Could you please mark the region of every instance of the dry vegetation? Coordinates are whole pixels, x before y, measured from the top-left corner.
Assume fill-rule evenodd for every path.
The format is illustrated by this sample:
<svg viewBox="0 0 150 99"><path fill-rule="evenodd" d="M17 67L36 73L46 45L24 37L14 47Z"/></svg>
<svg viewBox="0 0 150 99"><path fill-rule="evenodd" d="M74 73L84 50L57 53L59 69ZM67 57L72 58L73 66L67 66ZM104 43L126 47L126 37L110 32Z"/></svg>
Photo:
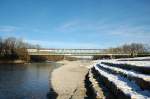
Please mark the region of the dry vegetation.
<svg viewBox="0 0 150 99"><path fill-rule="evenodd" d="M37 48L37 47L36 45L32 45L24 42L20 39L17 39L13 37L9 37L4 39L0 38L0 60L3 61L18 60L28 61L30 60L30 56L28 55L27 48Z"/></svg>
<svg viewBox="0 0 150 99"><path fill-rule="evenodd" d="M120 54L118 53L125 54L130 54L134 56L135 55L140 54L144 54L149 53L150 49L150 46L148 45L137 43L133 43L129 44L126 44L119 47L106 49L105 50L106 53L116 53Z"/></svg>

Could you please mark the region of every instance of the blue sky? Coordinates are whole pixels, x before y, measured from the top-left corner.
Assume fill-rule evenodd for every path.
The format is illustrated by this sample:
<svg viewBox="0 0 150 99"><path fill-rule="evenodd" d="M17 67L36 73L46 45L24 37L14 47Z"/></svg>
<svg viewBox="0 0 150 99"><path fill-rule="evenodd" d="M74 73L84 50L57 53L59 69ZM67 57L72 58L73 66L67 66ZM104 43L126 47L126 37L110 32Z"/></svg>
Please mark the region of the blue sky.
<svg viewBox="0 0 150 99"><path fill-rule="evenodd" d="M11 36L24 39L27 42L31 43L36 44L36 43L48 48L105 48L118 46L122 44L134 42L147 43L147 45L150 41L150 0L0 0L0 36L5 38Z"/></svg>

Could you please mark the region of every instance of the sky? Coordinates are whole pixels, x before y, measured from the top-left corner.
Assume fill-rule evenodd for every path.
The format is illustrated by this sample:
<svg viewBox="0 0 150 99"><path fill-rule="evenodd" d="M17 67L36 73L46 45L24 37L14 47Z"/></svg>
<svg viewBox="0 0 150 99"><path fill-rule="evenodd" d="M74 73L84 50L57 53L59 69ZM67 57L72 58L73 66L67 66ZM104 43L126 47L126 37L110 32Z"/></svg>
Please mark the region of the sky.
<svg viewBox="0 0 150 99"><path fill-rule="evenodd" d="M43 47L50 48L103 48L114 47L134 42L135 43L139 43L150 44L150 0L0 0L0 37L4 38L9 37L15 37L23 39L26 42L34 44L38 44Z"/></svg>

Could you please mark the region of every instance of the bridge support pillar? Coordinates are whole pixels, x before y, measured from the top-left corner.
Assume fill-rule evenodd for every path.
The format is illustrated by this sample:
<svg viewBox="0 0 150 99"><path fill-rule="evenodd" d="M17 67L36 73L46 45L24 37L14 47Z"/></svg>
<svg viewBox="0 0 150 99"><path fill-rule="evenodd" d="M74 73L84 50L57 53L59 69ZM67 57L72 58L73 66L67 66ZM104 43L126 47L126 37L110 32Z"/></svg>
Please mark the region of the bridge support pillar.
<svg viewBox="0 0 150 99"><path fill-rule="evenodd" d="M113 55L110 55L110 59L113 59L114 58Z"/></svg>

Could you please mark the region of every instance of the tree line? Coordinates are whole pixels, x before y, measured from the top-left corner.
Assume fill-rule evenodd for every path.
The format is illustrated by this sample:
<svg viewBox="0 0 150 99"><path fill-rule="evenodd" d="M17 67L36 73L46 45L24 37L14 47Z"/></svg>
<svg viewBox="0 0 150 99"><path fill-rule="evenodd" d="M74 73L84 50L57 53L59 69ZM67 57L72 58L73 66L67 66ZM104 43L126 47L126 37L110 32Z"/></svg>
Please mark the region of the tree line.
<svg viewBox="0 0 150 99"><path fill-rule="evenodd" d="M27 61L32 60L36 60L37 58L29 56L27 49L30 48L34 48L39 49L40 47L39 45L35 45L24 42L22 39L18 39L14 37L2 38L0 36L0 60L22 60ZM104 53L121 54L131 54L131 56L136 56L140 54L150 55L150 46L148 45L143 44L139 43L132 43L130 44L125 44L121 46L114 48L112 48L104 49ZM44 58L38 57L38 59L42 59Z"/></svg>
<svg viewBox="0 0 150 99"><path fill-rule="evenodd" d="M33 45L25 42L21 39L13 38L15 37L1 38L0 36L0 60L21 60L28 61L30 60L30 56L28 55L27 48L38 48L41 46L37 45Z"/></svg>
<svg viewBox="0 0 150 99"><path fill-rule="evenodd" d="M130 54L134 56L134 55L141 54L146 54L150 53L150 46L145 44L139 43L132 43L130 44L125 44L121 46L118 47L105 49L104 52L108 53L119 54Z"/></svg>

